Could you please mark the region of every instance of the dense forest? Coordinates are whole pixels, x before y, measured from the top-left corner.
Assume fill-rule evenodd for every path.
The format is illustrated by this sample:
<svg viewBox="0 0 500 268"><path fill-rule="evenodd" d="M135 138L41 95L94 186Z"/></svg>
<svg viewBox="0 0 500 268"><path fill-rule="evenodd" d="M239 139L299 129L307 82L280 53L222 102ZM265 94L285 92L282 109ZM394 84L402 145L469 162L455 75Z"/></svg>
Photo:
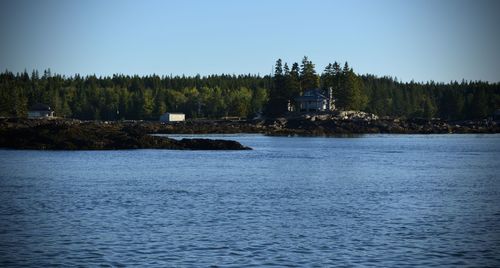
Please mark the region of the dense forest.
<svg viewBox="0 0 500 268"><path fill-rule="evenodd" d="M400 82L390 77L377 77L373 75L357 75L347 62L342 65L336 62L327 65L321 74L317 73L315 65L305 56L300 63L287 64L277 59L274 75L249 75L173 76L162 76L156 75L142 76L114 75L110 77L84 76L77 75L69 77L53 74L48 69L41 75L35 70L30 74L26 71L15 74L6 70L0 74L0 116L13 117L25 117L30 106L37 103L49 104L56 112L56 116L83 119L108 120L131 119L156 120L164 112L183 112L190 118L218 118L226 116L252 117L260 113L277 116L287 112L288 101L293 99L306 89L317 88L332 88L337 108L348 110L361 110L379 115L432 118L437 117L448 120L481 119L487 117L500 107L500 84L477 81L468 81L444 83L429 82L425 83Z"/></svg>

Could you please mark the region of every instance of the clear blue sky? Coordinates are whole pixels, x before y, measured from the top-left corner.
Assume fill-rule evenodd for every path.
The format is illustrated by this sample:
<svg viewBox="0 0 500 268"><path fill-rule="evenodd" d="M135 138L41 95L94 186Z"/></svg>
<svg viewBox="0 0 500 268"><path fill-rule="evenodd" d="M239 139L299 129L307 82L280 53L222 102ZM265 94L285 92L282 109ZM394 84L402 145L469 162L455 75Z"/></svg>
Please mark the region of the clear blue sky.
<svg viewBox="0 0 500 268"><path fill-rule="evenodd" d="M357 73L394 76L403 81L426 81L475 80L500 81L500 1L424 1L324 1L218 0L208 1L182 0L178 1L66 0L15 0L9 1L1 0L0 5L0 68L15 71L51 68L52 72L70 75L77 73L84 74L110 75L115 73L132 74L172 74L201 75L227 73L233 74L252 73L269 74L276 59L280 58L290 63L301 60L305 54L315 63L318 72L322 72L327 63L335 61L348 61Z"/></svg>

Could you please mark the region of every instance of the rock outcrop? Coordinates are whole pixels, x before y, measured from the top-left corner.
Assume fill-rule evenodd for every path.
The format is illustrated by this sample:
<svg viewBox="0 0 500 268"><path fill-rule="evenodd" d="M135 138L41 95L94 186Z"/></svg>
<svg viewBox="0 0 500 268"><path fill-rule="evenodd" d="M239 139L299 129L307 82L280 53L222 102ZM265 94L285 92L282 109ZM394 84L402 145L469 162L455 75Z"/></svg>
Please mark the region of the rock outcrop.
<svg viewBox="0 0 500 268"><path fill-rule="evenodd" d="M76 120L7 120L0 122L0 147L19 149L25 149L68 150L106 150L129 149L164 149L187 150L246 150L251 148L246 147L235 141L227 140L195 139L186 139L178 140L162 137L150 135L147 128L141 127L137 127L132 124L128 124L97 122L84 122Z"/></svg>

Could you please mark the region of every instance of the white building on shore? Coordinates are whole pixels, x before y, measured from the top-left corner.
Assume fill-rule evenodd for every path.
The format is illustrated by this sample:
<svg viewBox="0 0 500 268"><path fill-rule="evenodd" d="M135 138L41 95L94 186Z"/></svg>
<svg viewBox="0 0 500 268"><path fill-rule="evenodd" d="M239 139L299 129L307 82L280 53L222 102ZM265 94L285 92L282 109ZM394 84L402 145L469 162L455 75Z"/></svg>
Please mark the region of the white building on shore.
<svg viewBox="0 0 500 268"><path fill-rule="evenodd" d="M160 116L160 121L163 122L180 122L185 121L185 114L181 113L164 113L164 114Z"/></svg>

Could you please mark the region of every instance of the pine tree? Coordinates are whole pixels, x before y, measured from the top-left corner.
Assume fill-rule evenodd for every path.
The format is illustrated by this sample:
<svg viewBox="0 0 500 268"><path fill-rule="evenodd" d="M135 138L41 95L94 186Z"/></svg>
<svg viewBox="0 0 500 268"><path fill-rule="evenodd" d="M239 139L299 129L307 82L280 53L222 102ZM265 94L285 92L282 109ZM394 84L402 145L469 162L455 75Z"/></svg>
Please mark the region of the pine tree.
<svg viewBox="0 0 500 268"><path fill-rule="evenodd" d="M475 119L480 119L485 118L488 114L488 99L486 95L484 90L481 89L474 92L471 105L470 106L470 115Z"/></svg>
<svg viewBox="0 0 500 268"><path fill-rule="evenodd" d="M167 111L167 108L164 99L165 99L164 92L161 90L157 90L157 93L155 98L154 99L154 103L153 116L157 118L158 118Z"/></svg>
<svg viewBox="0 0 500 268"><path fill-rule="evenodd" d="M283 68L284 72L284 76L286 76L290 75L290 70L287 63L285 63Z"/></svg>
<svg viewBox="0 0 500 268"><path fill-rule="evenodd" d="M262 109L267 101L268 101L268 93L266 89L262 88L256 88L252 93L251 108L251 112L253 115L257 115L257 114L262 112Z"/></svg>
<svg viewBox="0 0 500 268"><path fill-rule="evenodd" d="M424 99L422 102L422 117L427 118L425 119L430 119L434 117L436 110L436 108L432 100L428 98L424 98Z"/></svg>
<svg viewBox="0 0 500 268"><path fill-rule="evenodd" d="M275 72L273 78L273 86L271 90L271 96L269 96L273 99L281 98L283 97L282 95L284 91L284 77L282 61L283 60L279 59L276 61L275 68Z"/></svg>
<svg viewBox="0 0 500 268"><path fill-rule="evenodd" d="M307 56L304 56L303 60L302 61L300 75L300 82L302 90L313 89L318 88L319 84L319 79L317 75L315 70L315 66L312 62L308 60Z"/></svg>
<svg viewBox="0 0 500 268"><path fill-rule="evenodd" d="M332 72L333 76L332 83L333 95L335 96L340 90L341 84L341 80L342 72L339 64L335 61L332 66Z"/></svg>
<svg viewBox="0 0 500 268"><path fill-rule="evenodd" d="M300 83L300 69L298 63L297 64L296 62L292 64L292 68L290 72L290 89L289 89L294 97L299 96L302 92L302 91Z"/></svg>
<svg viewBox="0 0 500 268"><path fill-rule="evenodd" d="M283 69L282 60L278 59L275 66L275 73L273 79L273 88L271 89L269 101L266 106L265 113L269 115L275 116L282 115L287 112L287 106L289 98L286 93L285 74L284 76Z"/></svg>
<svg viewBox="0 0 500 268"><path fill-rule="evenodd" d="M326 88L333 87L333 81L334 75L333 70L333 66L330 62L325 68L320 78L320 83L322 88Z"/></svg>
<svg viewBox="0 0 500 268"><path fill-rule="evenodd" d="M340 85L336 92L336 103L339 108L346 110L362 110L367 105L368 99L366 95L362 91L362 87L363 87L361 79L359 78L349 66L346 61L339 78Z"/></svg>
<svg viewBox="0 0 500 268"><path fill-rule="evenodd" d="M292 74L289 68L287 63L285 63L284 68L284 75L283 90L282 94L283 98L290 100L291 100L295 97L296 97L294 90L294 86L293 81Z"/></svg>

